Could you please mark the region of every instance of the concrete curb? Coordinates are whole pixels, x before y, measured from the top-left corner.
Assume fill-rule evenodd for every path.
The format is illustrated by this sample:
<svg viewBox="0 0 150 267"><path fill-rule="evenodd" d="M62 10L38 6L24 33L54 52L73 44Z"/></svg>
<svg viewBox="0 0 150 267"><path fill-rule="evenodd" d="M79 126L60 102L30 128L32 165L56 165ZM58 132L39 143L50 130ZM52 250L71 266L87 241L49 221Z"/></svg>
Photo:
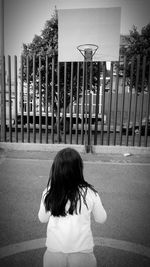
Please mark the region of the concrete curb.
<svg viewBox="0 0 150 267"><path fill-rule="evenodd" d="M79 152L81 153L85 153L85 147L84 145L66 144L48 144L28 143L14 143L4 142L0 142L0 149L2 149L6 151L10 150L25 151L41 151L41 152L45 151L52 152L56 152L66 147L71 147L75 149ZM95 154L102 154L100 153L113 154L137 154L150 155L150 147L141 147L121 146L102 146L98 145L96 146L92 146L92 152Z"/></svg>
<svg viewBox="0 0 150 267"><path fill-rule="evenodd" d="M48 144L30 143L17 143L1 142L0 145L0 149L3 149L7 151L13 150L22 151L39 151L43 152L45 151L52 152L56 152L62 149L67 147L71 147L77 150L82 153L86 151L85 150L84 145L80 145L66 144Z"/></svg>
<svg viewBox="0 0 150 267"><path fill-rule="evenodd" d="M146 257L150 258L150 248L145 246L127 241L122 240L118 240L109 238L100 237L96 236L98 237L94 237L94 242L96 246L106 247L125 251L136 254ZM1 247L0 250L0 259L4 259L3 258L12 256L19 253L31 251L37 249L45 248L45 238L41 238L39 239L35 239L18 243L9 245L4 247Z"/></svg>
<svg viewBox="0 0 150 267"><path fill-rule="evenodd" d="M93 153L99 154L100 153L120 154L133 154L131 155L139 154L150 155L150 147L139 147L125 146L121 146L115 145L117 146L93 146Z"/></svg>

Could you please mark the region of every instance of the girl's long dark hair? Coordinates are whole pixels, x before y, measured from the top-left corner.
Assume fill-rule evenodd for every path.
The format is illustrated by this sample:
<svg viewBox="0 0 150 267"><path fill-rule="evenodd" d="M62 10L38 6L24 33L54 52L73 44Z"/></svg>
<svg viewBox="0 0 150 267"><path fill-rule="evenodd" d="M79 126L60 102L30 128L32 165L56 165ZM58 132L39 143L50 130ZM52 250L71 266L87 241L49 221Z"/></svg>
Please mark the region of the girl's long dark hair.
<svg viewBox="0 0 150 267"><path fill-rule="evenodd" d="M79 213L81 210L81 197L83 197L84 204L87 206L86 199L86 195L88 187L89 188L96 192L92 185L84 180L83 171L83 162L81 157L79 153L75 150L71 148L65 148L58 152L53 162L50 172L50 174L47 186L48 191L47 191L45 199L45 207L47 211L50 211L53 216L66 216L68 212L69 214L78 213L77 208L77 203L79 203ZM69 209L70 210L66 211L66 205L69 200L70 205Z"/></svg>

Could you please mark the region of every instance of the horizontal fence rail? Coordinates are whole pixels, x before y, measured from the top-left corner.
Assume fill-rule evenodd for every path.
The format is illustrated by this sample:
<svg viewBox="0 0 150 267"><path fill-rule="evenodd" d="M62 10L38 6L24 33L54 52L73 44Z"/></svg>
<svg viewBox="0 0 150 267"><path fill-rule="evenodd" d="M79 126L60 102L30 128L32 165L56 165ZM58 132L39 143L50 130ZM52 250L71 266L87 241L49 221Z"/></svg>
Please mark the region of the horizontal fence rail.
<svg viewBox="0 0 150 267"><path fill-rule="evenodd" d="M1 122L0 141L4 142L53 143L75 144L102 145L150 146L150 64L146 57L141 58L140 56L134 57L129 63L126 57L121 62L113 62L108 66L106 62L64 62L59 63L55 57L33 55L33 56L22 57L18 60L16 56L2 59L1 95L0 93L1 112L0 115Z"/></svg>

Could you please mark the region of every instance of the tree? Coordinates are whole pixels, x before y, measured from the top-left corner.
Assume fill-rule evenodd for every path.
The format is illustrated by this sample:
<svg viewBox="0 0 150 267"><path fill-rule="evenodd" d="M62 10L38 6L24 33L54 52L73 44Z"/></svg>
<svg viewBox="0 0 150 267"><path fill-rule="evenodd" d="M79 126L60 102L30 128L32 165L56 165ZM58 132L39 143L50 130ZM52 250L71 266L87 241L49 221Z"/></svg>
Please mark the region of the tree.
<svg viewBox="0 0 150 267"><path fill-rule="evenodd" d="M133 75L132 88L136 88L136 83L137 75L136 71L137 67L137 57L139 57L139 76L138 89L137 87L138 92L141 92L142 88L142 76L143 64L144 56L146 60L145 67L145 74L144 85L144 89L147 90L150 62L150 23L148 24L142 28L141 33L138 32L136 27L134 25L129 35L125 37L126 43L127 44L120 49L120 53L122 56L126 56L127 59L126 74L127 83L130 87L131 83L131 62L134 57L134 62Z"/></svg>
<svg viewBox="0 0 150 267"><path fill-rule="evenodd" d="M52 107L52 99L53 101L54 112L56 113L56 122L57 124L58 106L58 15L56 9L54 13L51 18L51 19L46 21L44 28L41 33L41 35L35 35L31 43L27 44L23 44L22 59L22 70L23 80L30 88L30 99L32 96L35 89L36 91L36 95L39 96L40 95L39 86L41 83L41 94L42 104L44 107L47 100ZM72 95L73 101L76 101L77 97L77 86L79 86L79 98L82 94L82 75L83 67L80 63L79 70L79 76L77 82L77 70L78 66L77 62L73 62L73 72L71 72L71 63L67 63L67 65L64 63L59 63L59 107L63 115L64 101L64 85L66 85L66 108L70 103L70 96ZM48 99L45 92L46 90L46 61L48 64L47 88L48 94ZM63 129L63 122L64 118L62 116L59 122L61 126L61 129ZM54 77L54 81L52 85L52 73ZM52 92L54 93L54 97L52 96ZM54 90L51 90L53 86ZM72 93L71 95L71 87L72 89ZM34 87L33 84L33 79L34 81ZM54 128L57 129L57 127Z"/></svg>
<svg viewBox="0 0 150 267"><path fill-rule="evenodd" d="M34 54L44 56L47 54L51 55L51 57L53 53L57 54L58 52L58 18L57 11L56 9L54 13L51 18L51 19L46 21L44 28L42 31L40 37L39 35L35 35L31 43L27 44L23 44L23 55L32 55Z"/></svg>
<svg viewBox="0 0 150 267"><path fill-rule="evenodd" d="M57 58L58 50L58 24L57 11L55 11L55 12L50 20L46 21L44 29L42 31L41 35L35 35L31 43L27 44L23 44L22 59L23 57L23 81L27 83L27 76L29 77L28 81L32 90L33 82L33 66L35 60L35 87L37 94L39 90L39 73L41 76L41 84L42 96L44 103L45 101L45 93L46 75L45 77L46 69L46 56ZM49 59L48 62L48 70L49 68L48 77L48 82L49 80L50 81L52 68L52 63ZM52 95L51 94L51 83L49 82L48 85L48 101L51 102ZM56 67L55 70L55 84L57 83L56 80L57 79L56 72ZM28 76L27 74L27 64L28 65ZM56 92L56 87L54 91ZM40 63L38 62L41 61ZM56 99L56 94L55 97Z"/></svg>
<svg viewBox="0 0 150 267"><path fill-rule="evenodd" d="M36 92L39 93L39 75L40 73L41 81L42 101L45 105L46 100L45 99L46 77L46 57L48 57L48 103L52 104L52 57L55 63L54 68L54 109L57 115L58 107L58 72L57 70L58 64L58 18L57 10L56 9L50 20L46 21L45 26L40 35L35 35L31 43L27 44L23 44L23 50L22 54L23 58L23 81L30 84L31 92L33 92L33 58L35 61L35 74L34 76ZM71 81L73 92L72 91L73 101L76 101L77 97L77 86L79 86L79 97L83 96L82 95L83 89L83 63L79 64L77 62L73 62L73 73L71 73L71 63L67 63L67 67L66 76L64 75L65 67L64 63L59 63L59 100L60 108L63 112L64 102L64 82L66 85L66 106L70 105L71 87ZM92 65L93 67L92 90L96 91L98 83L97 70L98 63L93 62ZM87 87L88 91L91 89L89 85L90 83L90 77L89 72L90 68L88 67L87 83ZM62 116L61 122L63 122L63 118ZM80 71L78 73L78 66ZM26 74L28 69L28 75ZM89 67L90 63L87 64ZM27 80L27 76L29 77ZM63 80L66 79L66 81Z"/></svg>
<svg viewBox="0 0 150 267"><path fill-rule="evenodd" d="M45 26L40 36L35 35L31 43L27 44L23 44L23 50L22 54L23 58L23 80L27 83L27 64L29 64L29 82L32 87L33 81L33 56L35 60L35 79L36 89L38 93L39 87L39 70L41 77L41 81L43 100L44 102L46 77L45 75L46 71L46 55L48 58L48 100L51 104L52 98L52 86L51 82L52 68L52 56L55 62L54 69L54 97L55 111L57 111L57 78L58 80L57 73L57 69L58 47L58 20L57 9L50 20L46 21ZM60 69L60 108L63 108L64 98L64 62L59 65ZM67 89L67 107L70 102L70 81L71 75L70 64L68 64L67 69L66 85ZM74 100L76 99L77 73L77 63L74 63L73 74L73 96ZM80 94L81 92L81 77L80 79ZM39 60L41 61L39 68Z"/></svg>

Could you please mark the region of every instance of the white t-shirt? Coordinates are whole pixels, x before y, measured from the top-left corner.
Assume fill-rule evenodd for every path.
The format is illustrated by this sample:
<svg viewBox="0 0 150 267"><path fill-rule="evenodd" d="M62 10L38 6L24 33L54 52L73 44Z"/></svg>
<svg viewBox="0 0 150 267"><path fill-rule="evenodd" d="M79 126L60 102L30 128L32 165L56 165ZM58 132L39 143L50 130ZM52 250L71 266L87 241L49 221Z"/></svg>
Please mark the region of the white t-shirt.
<svg viewBox="0 0 150 267"><path fill-rule="evenodd" d="M93 241L93 237L91 229L91 213L92 211L95 221L100 223L104 223L107 217L107 215L100 198L99 195L88 188L86 196L87 207L84 203L81 197L81 213L76 214L75 212L73 215L67 214L64 218L63 216L55 217L49 212L46 212L44 203L44 199L46 191L45 189L42 196L39 212L38 214L39 220L43 223L48 223L47 228L47 234L46 243L47 249L51 251L69 253L85 251L93 250L94 243ZM66 210L68 210L70 205L68 201L66 206ZM79 204L77 207L79 208Z"/></svg>

